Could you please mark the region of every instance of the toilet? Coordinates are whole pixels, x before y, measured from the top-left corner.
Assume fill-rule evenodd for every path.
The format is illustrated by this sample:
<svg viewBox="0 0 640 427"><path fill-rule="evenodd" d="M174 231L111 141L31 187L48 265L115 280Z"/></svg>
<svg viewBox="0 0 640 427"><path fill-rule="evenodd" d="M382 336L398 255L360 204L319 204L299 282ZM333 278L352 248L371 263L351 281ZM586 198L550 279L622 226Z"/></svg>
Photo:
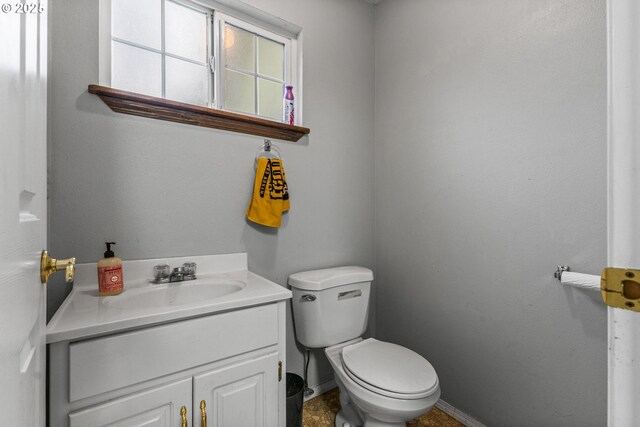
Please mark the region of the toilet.
<svg viewBox="0 0 640 427"><path fill-rule="evenodd" d="M293 311L297 341L307 348L323 348L334 372L335 379L340 391L341 411L336 415L335 427L406 427L406 422L423 414L432 408L439 399L440 389L437 375L432 365L420 355L405 347L371 338L361 338L367 326L370 290L373 277L372 271L364 267L347 266L296 273L290 276L288 281L293 293Z"/></svg>

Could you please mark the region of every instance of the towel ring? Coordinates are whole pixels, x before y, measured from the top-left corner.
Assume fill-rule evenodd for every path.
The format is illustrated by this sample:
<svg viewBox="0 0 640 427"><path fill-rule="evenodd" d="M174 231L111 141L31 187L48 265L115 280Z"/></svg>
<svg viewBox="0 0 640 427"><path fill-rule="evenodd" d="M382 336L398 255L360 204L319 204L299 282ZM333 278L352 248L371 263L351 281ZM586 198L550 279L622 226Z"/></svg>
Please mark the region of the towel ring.
<svg viewBox="0 0 640 427"><path fill-rule="evenodd" d="M265 139L263 144L259 145L258 151L255 156L256 162L261 156L261 154L265 154L261 157L273 158L281 159L282 157L280 151L277 146L271 143L271 140Z"/></svg>

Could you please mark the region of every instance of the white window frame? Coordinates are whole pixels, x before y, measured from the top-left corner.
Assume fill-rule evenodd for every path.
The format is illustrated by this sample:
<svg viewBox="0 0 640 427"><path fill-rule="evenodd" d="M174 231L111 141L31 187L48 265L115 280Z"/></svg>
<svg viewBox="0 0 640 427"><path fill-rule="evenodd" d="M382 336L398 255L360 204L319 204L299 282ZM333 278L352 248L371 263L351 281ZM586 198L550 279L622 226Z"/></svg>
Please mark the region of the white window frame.
<svg viewBox="0 0 640 427"><path fill-rule="evenodd" d="M161 58L161 97L166 98L166 56L183 61L207 67L207 92L207 107L216 108L213 100L215 96L214 89L215 78L212 71L211 62L214 54L212 26L214 10L193 1L171 0L162 0L161 5L161 48L157 49L112 36L111 7L111 0L100 0L99 41L99 84L111 87L112 78L112 41L159 54ZM164 23L165 9L165 1L169 1L202 13L206 15L207 27L207 47L206 62L200 62L167 52L165 46L165 27Z"/></svg>
<svg viewBox="0 0 640 427"><path fill-rule="evenodd" d="M223 52L224 40L224 25L227 23L265 38L281 43L285 46L285 85L292 85L295 97L295 125L302 125L302 28L293 34L290 27L297 27L260 11L255 18L247 13L242 3L238 2L239 9L236 17L230 2L219 3L214 0L170 0L175 2L209 14L211 24L208 25L209 75L209 107L224 110L224 81L226 69ZM99 71L98 80L100 85L111 87L112 46L111 23L111 0L99 0ZM183 58L164 52L164 27L163 25L162 44L162 95L165 96L165 55ZM129 45L156 52L156 50L128 42ZM260 116L245 113L240 114L264 118ZM256 87L256 102L258 102L258 93ZM164 18L164 5L161 13ZM281 24L282 31L277 30Z"/></svg>
<svg viewBox="0 0 640 427"><path fill-rule="evenodd" d="M224 84L227 70L223 49L225 40L225 26L228 24L259 36L279 43L284 46L284 85L290 85L294 87L294 96L298 87L297 74L297 51L296 40L275 33L245 20L239 19L224 13L216 11L214 14L214 31L218 36L215 44L216 48L215 53L217 74L214 85L215 85L216 101L217 108L227 110L224 104L226 97ZM257 81L257 77L255 80L255 111L258 111L259 94ZM254 76L266 79L272 81L276 81L268 76L261 75L256 71ZM298 101L296 98L296 116L298 111ZM256 60L257 62L258 48L256 44ZM253 116L265 118L256 114ZM297 116L295 122L299 123Z"/></svg>

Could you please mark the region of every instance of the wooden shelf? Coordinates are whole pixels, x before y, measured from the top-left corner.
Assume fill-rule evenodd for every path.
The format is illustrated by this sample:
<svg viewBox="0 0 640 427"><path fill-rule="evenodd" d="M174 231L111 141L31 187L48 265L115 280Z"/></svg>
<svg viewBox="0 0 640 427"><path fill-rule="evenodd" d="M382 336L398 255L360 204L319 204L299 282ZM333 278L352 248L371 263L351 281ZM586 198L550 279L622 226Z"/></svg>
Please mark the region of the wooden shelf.
<svg viewBox="0 0 640 427"><path fill-rule="evenodd" d="M244 115L153 97L97 85L88 85L88 92L100 97L109 107L112 111L122 113L169 121L236 132L295 142L310 132L310 128L300 127Z"/></svg>

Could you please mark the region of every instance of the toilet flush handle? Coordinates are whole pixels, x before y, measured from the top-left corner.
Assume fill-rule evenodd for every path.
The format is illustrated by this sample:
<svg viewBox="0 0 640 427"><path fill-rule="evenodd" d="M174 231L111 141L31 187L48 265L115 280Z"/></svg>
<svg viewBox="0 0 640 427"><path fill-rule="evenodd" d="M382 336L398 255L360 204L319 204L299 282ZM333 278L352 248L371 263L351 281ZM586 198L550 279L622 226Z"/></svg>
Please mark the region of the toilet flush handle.
<svg viewBox="0 0 640 427"><path fill-rule="evenodd" d="M316 296L311 294L306 294L301 297L301 301L306 302L311 302L316 300Z"/></svg>

